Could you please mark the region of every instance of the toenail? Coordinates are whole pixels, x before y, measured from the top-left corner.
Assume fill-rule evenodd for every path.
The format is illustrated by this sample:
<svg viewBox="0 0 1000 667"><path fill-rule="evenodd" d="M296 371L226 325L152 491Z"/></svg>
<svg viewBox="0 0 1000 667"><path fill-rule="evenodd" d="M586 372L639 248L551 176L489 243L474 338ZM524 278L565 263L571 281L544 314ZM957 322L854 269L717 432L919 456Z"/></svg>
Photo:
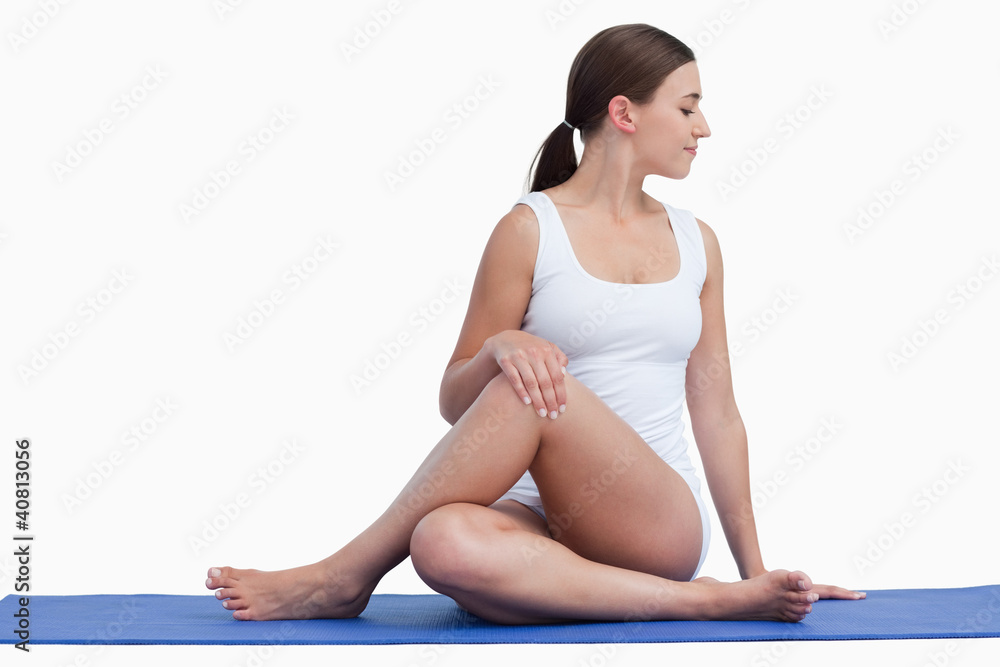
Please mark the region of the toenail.
<svg viewBox="0 0 1000 667"><path fill-rule="evenodd" d="M805 581L800 579L798 582L798 587L803 590L806 590L806 586Z"/></svg>
<svg viewBox="0 0 1000 667"><path fill-rule="evenodd" d="M211 577L217 577L221 575L221 570L217 568L212 568L209 573Z"/></svg>
<svg viewBox="0 0 1000 667"><path fill-rule="evenodd" d="M211 579L207 579L206 581L206 585L209 587L211 587L212 583L212 580Z"/></svg>
<svg viewBox="0 0 1000 667"><path fill-rule="evenodd" d="M818 600L819 598L818 594L813 593L807 596L808 603L809 602L814 602Z"/></svg>
<svg viewBox="0 0 1000 667"><path fill-rule="evenodd" d="M219 599L223 598L222 597L222 590L220 589L215 592L215 597L217 597Z"/></svg>
<svg viewBox="0 0 1000 667"><path fill-rule="evenodd" d="M224 601L223 600L222 605L224 608L228 608L228 601Z"/></svg>

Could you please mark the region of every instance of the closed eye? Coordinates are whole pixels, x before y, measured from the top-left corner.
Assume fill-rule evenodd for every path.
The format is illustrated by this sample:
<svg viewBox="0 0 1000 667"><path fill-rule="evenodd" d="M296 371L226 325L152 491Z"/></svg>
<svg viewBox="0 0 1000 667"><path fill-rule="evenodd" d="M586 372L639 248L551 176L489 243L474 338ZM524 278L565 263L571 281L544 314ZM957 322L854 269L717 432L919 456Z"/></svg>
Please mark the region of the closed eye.
<svg viewBox="0 0 1000 667"><path fill-rule="evenodd" d="M682 109L682 112L686 115L690 115L694 113L694 110Z"/></svg>

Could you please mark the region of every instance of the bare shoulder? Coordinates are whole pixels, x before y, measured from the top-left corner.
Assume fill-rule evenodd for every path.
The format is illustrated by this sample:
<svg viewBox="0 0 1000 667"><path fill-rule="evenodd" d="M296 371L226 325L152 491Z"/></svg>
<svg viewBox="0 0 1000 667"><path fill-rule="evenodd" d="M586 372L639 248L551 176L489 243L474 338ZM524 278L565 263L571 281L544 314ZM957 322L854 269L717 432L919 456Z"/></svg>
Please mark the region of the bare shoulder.
<svg viewBox="0 0 1000 667"><path fill-rule="evenodd" d="M453 354L448 364L449 369L457 360L472 358L479 352L487 339L501 331L520 328L530 299L539 236L538 223L530 206L518 204L506 213L496 224L486 244L471 292L467 313Z"/></svg>
<svg viewBox="0 0 1000 667"><path fill-rule="evenodd" d="M502 229L502 233L522 241L537 241L539 234L538 221L533 209L528 204L518 203L497 222L497 228Z"/></svg>
<svg viewBox="0 0 1000 667"><path fill-rule="evenodd" d="M505 264L519 270L527 269L529 277L533 272L539 237L538 222L533 210L527 204L518 204L499 219L487 244L486 252L497 257Z"/></svg>
<svg viewBox="0 0 1000 667"><path fill-rule="evenodd" d="M697 222L703 238L705 248L707 264L707 273L709 277L712 276L721 275L722 265L722 259L720 243L713 229L706 223L702 220L696 217Z"/></svg>

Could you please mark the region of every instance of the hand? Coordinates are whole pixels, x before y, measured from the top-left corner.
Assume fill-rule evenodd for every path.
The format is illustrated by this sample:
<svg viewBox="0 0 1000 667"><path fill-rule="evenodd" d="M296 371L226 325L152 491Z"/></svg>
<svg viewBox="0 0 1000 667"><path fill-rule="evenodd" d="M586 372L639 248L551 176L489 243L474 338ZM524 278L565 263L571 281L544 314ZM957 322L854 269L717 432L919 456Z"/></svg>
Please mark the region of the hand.
<svg viewBox="0 0 1000 667"><path fill-rule="evenodd" d="M494 358L518 394L526 404L532 404L535 413L555 419L566 408L566 394L564 376L568 358L556 345L544 339L520 330L504 330L488 339Z"/></svg>
<svg viewBox="0 0 1000 667"><path fill-rule="evenodd" d="M841 599L850 600L863 599L866 597L866 593L843 588L838 586L817 584L811 584L810 592L818 595L820 599ZM768 569L757 569L752 576L756 577L767 573Z"/></svg>

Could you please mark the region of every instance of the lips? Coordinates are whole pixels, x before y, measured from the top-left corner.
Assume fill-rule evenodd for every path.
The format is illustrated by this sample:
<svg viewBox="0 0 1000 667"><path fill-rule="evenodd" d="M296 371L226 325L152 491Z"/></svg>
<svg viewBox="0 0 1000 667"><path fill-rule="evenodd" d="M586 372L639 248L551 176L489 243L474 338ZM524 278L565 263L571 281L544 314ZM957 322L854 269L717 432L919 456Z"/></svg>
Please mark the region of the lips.
<svg viewBox="0 0 1000 667"><path fill-rule="evenodd" d="M694 146L696 147L686 147L684 150L692 154L692 155L696 155L696 148L698 147Z"/></svg>

